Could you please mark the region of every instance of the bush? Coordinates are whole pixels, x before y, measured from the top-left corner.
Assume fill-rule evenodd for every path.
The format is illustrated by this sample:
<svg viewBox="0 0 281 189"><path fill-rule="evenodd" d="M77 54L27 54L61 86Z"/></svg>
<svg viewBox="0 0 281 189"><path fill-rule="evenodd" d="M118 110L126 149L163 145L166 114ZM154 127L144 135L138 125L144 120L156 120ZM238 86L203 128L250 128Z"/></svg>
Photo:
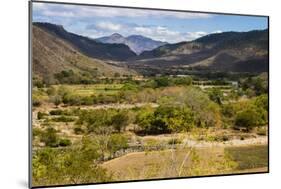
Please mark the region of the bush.
<svg viewBox="0 0 281 189"><path fill-rule="evenodd" d="M149 134L161 134L174 132L189 131L191 130L195 123L194 121L195 121L193 113L190 109L186 108L174 107L164 106L160 106L154 111L152 110L148 111L144 110L139 112L136 119L136 123L140 125L140 126L143 130L144 133Z"/></svg>
<svg viewBox="0 0 281 189"><path fill-rule="evenodd" d="M219 104L220 106L222 103L223 97L223 93L221 92L222 91L216 88L214 88L209 92L209 96L211 100Z"/></svg>
<svg viewBox="0 0 281 189"><path fill-rule="evenodd" d="M129 118L126 111L120 111L112 117L111 120L113 126L116 131L120 132L125 129L128 124L129 120Z"/></svg>
<svg viewBox="0 0 281 189"><path fill-rule="evenodd" d="M192 78L190 77L179 77L181 78L176 78L174 79L174 83L177 85L191 85L192 83Z"/></svg>
<svg viewBox="0 0 281 189"><path fill-rule="evenodd" d="M60 117L56 117L52 118L52 121L57 122L71 122L75 121L75 118L66 116L58 116Z"/></svg>
<svg viewBox="0 0 281 189"><path fill-rule="evenodd" d="M104 131L108 131L110 128L112 123L111 118L114 115L115 111L116 110L107 110L102 109L98 110L84 110L79 113L79 118L76 123L76 124L80 125L85 124L87 128L87 132L89 133L94 132L99 133Z"/></svg>
<svg viewBox="0 0 281 189"><path fill-rule="evenodd" d="M84 132L84 130L80 127L75 127L74 129L74 133L78 135L81 134L85 133Z"/></svg>
<svg viewBox="0 0 281 189"><path fill-rule="evenodd" d="M57 105L61 104L62 100L61 96L57 95L50 97L50 101L54 104L56 105L54 106L59 106Z"/></svg>
<svg viewBox="0 0 281 189"><path fill-rule="evenodd" d="M44 118L44 117L48 115L49 114L43 113L39 111L37 114L37 119L39 119L39 120Z"/></svg>
<svg viewBox="0 0 281 189"><path fill-rule="evenodd" d="M170 85L170 82L168 77L158 77L154 79L155 83L156 83L156 87L166 87Z"/></svg>
<svg viewBox="0 0 281 189"><path fill-rule="evenodd" d="M262 136L266 136L267 132L268 131L264 128L258 128L257 130L257 134Z"/></svg>
<svg viewBox="0 0 281 189"><path fill-rule="evenodd" d="M66 147L66 146L70 146L71 145L71 141L68 139L60 139L59 142L59 146Z"/></svg>
<svg viewBox="0 0 281 189"><path fill-rule="evenodd" d="M42 130L38 128L32 128L32 136L33 138L37 136L41 136L42 132Z"/></svg>
<svg viewBox="0 0 281 189"><path fill-rule="evenodd" d="M128 141L127 137L123 136L125 135L119 134L113 134L109 137L108 146L108 151L109 149L110 153L114 153L119 150L122 149L124 149L128 147Z"/></svg>
<svg viewBox="0 0 281 189"><path fill-rule="evenodd" d="M62 115L63 111L64 110L57 109L59 110L52 110L48 113L51 115Z"/></svg>
<svg viewBox="0 0 281 189"><path fill-rule="evenodd" d="M235 121L235 125L241 127L245 127L248 129L246 130L251 130L253 127L258 126L259 122L260 116L257 111L256 111L253 109L246 109L246 110L239 112L236 117Z"/></svg>
<svg viewBox="0 0 281 189"><path fill-rule="evenodd" d="M46 145L44 146L53 147L57 147L59 146L58 142L58 138L56 132L58 132L54 129L50 127L45 130L47 131L42 132L40 141L44 143Z"/></svg>
<svg viewBox="0 0 281 189"><path fill-rule="evenodd" d="M52 86L48 88L46 92L48 95L48 96L52 96L56 94L56 88Z"/></svg>
<svg viewBox="0 0 281 189"><path fill-rule="evenodd" d="M42 104L41 100L38 96L34 95L32 95L32 103L34 107L38 107Z"/></svg>
<svg viewBox="0 0 281 189"><path fill-rule="evenodd" d="M168 144L170 145L177 144L181 144L182 142L182 140L178 138L171 138L173 139L169 139Z"/></svg>

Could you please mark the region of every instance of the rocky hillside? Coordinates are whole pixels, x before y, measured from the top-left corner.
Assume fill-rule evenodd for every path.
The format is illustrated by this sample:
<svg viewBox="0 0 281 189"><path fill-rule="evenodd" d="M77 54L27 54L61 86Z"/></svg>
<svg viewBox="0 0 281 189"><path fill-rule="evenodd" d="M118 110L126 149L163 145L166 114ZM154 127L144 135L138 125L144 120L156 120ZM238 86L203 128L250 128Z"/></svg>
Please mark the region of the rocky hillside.
<svg viewBox="0 0 281 189"><path fill-rule="evenodd" d="M56 74L64 73L65 75L69 74L68 71L70 71L75 77L70 79L86 79L93 78L101 76L112 76L116 73L123 74L134 74L134 72L118 65L119 64L109 64L102 60L91 58L87 56L80 52L72 46L72 44L65 40L63 40L53 33L47 31L41 27L36 26L38 25L33 25L32 47L33 75L41 78L45 80L46 82L53 83L57 82L56 78Z"/></svg>
<svg viewBox="0 0 281 189"><path fill-rule="evenodd" d="M183 42L175 44L167 44L151 51L146 51L142 53L134 60L127 62L130 64L161 67L159 66L172 67L187 67L195 69L213 70L220 71L247 72L259 72L268 71L268 30L259 30L261 31L237 32L227 32L216 34L212 34L202 37L190 42Z"/></svg>
<svg viewBox="0 0 281 189"><path fill-rule="evenodd" d="M62 26L49 23L34 23L32 24L50 33L58 38L63 40L74 46L72 47L76 49L85 55L89 56L89 57L101 59L106 60L122 61L132 57L135 57L136 55L127 45L121 44L109 44L101 43L87 37L82 36L66 31Z"/></svg>

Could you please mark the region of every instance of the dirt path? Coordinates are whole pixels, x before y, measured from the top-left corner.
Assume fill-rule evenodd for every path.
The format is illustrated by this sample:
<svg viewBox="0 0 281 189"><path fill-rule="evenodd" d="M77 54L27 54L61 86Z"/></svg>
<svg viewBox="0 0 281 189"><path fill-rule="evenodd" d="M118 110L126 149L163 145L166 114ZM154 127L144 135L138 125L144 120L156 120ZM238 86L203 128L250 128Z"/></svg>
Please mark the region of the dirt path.
<svg viewBox="0 0 281 189"><path fill-rule="evenodd" d="M235 139L223 142L213 142L199 141L187 139L184 140L184 144L187 146L192 147L198 147L196 148L205 147L236 147L240 146L257 145L264 145L268 144L268 137L266 136L260 136L256 138L243 139L245 140L243 140Z"/></svg>
<svg viewBox="0 0 281 189"><path fill-rule="evenodd" d="M133 108L146 106L150 106L154 108L158 107L159 105L155 103L144 103L126 104L118 103L114 103L112 104L107 104L89 105L69 106L60 106L56 108L53 104L46 104L40 107L38 107L32 112L35 112L42 111L42 112L54 110L60 109L64 110L67 109L78 108L88 110L94 109L92 110L101 109L129 109Z"/></svg>

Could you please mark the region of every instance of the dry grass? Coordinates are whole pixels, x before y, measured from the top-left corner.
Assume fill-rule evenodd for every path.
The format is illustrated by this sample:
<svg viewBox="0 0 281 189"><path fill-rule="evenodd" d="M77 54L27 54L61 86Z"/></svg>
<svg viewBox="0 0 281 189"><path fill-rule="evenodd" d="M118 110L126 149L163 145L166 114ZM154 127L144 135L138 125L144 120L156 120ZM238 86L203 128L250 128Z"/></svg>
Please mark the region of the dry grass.
<svg viewBox="0 0 281 189"><path fill-rule="evenodd" d="M191 150L190 148L180 149L174 151L170 150L160 151L146 152L142 152L132 153L116 159L106 162L102 166L113 174L114 180L129 180L142 179L163 178L172 177L187 176L208 175L228 173L236 164L225 157L223 148L198 148L195 150Z"/></svg>

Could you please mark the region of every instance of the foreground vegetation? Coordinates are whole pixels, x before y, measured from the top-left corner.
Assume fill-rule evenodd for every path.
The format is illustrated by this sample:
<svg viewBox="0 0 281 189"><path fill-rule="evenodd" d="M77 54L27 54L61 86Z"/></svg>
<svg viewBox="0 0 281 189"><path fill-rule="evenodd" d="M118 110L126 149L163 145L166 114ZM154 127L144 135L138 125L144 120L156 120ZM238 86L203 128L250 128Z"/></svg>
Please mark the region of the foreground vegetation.
<svg viewBox="0 0 281 189"><path fill-rule="evenodd" d="M264 75L241 77L236 81L230 80L234 78L219 78L206 80L198 77L190 76L163 76L140 78L125 77L118 75L110 79L98 79L84 84L78 81L71 84L64 83L53 85L43 83L34 77L33 101L33 185L44 185L71 184L120 180L203 175L230 173L254 168L267 167L267 145L260 147L253 146L243 147L214 147L208 146L201 150L188 145L188 141L212 143L216 142L221 144L233 140L243 140L260 137L267 135L268 111L267 77ZM62 74L59 78L64 81ZM164 163L168 166L161 167ZM206 158L208 153L210 159Z"/></svg>

